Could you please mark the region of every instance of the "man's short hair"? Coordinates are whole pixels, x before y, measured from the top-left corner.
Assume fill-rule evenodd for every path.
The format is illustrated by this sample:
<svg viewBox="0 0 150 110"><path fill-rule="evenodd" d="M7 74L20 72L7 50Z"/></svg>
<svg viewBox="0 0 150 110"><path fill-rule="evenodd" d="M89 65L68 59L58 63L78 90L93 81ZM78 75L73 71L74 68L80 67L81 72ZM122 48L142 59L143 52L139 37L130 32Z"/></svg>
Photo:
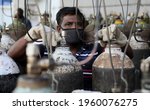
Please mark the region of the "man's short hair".
<svg viewBox="0 0 150 110"><path fill-rule="evenodd" d="M64 16L69 15L76 15L76 13L81 20L82 20L84 26L85 21L85 17L84 16L77 7L64 7L60 9L56 15L56 20L58 25L61 25L62 21Z"/></svg>

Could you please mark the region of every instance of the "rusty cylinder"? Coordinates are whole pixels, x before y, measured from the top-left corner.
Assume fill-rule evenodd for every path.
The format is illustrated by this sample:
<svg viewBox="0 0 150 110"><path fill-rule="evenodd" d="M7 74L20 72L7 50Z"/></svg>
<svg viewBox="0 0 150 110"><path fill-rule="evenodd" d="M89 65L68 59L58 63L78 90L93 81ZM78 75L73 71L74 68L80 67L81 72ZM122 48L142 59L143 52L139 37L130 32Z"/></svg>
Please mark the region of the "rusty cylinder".
<svg viewBox="0 0 150 110"><path fill-rule="evenodd" d="M61 46L63 47L57 47L54 52L53 55L54 60L56 64L54 70L53 69L55 79L59 82L58 83L57 92L62 93L69 93L73 91L74 90L79 89L83 89L83 77L82 70L80 65L77 65L78 61L72 54L69 48L70 47L64 46L65 47Z"/></svg>
<svg viewBox="0 0 150 110"><path fill-rule="evenodd" d="M107 46L102 54L100 54L94 62L93 65L92 83L93 89L95 91L99 91L108 93L115 92L126 92L125 88L127 88L127 92L132 92L134 89L134 65L133 63L127 55L125 55L124 64L124 68L123 76L126 81L127 81L128 85L127 87L125 83L121 78L122 61L123 59L124 53L122 52L120 47L116 44L111 44L110 47L111 51L112 63L114 67L114 76L113 74L111 62L110 57L109 48L107 44ZM115 82L116 79L116 84ZM115 77L115 81L114 79Z"/></svg>

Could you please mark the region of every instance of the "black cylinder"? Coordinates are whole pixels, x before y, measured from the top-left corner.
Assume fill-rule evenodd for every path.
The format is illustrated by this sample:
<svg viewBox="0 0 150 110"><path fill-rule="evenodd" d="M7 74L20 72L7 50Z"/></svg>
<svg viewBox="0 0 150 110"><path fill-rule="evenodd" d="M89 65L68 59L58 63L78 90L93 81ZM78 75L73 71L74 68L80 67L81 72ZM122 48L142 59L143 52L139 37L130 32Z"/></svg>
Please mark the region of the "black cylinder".
<svg viewBox="0 0 150 110"><path fill-rule="evenodd" d="M17 82L17 80L19 76L18 72L17 74L12 74L4 75L0 75L0 93L10 93L15 89Z"/></svg>

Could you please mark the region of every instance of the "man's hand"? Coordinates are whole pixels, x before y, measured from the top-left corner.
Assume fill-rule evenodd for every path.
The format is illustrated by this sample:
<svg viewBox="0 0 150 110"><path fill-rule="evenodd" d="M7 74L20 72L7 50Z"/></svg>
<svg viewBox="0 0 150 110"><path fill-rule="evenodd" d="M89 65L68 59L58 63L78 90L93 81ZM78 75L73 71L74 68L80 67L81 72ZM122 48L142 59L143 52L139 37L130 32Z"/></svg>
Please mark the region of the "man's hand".
<svg viewBox="0 0 150 110"><path fill-rule="evenodd" d="M117 28L115 24L113 24L107 27L105 27L98 31L96 34L100 40L100 45L103 47L105 47L108 42L110 41L111 44L117 44L121 46L121 47L125 46L127 42L127 37L118 29L120 28Z"/></svg>
<svg viewBox="0 0 150 110"><path fill-rule="evenodd" d="M49 45L51 44L52 46L56 46L57 45L57 41L58 43L61 39L61 38L58 32L53 29L49 29L51 28L47 26L38 25L40 26L38 26L31 28L25 36L25 39L30 42L32 42L34 40L41 39L42 37L44 45L46 41L46 38Z"/></svg>

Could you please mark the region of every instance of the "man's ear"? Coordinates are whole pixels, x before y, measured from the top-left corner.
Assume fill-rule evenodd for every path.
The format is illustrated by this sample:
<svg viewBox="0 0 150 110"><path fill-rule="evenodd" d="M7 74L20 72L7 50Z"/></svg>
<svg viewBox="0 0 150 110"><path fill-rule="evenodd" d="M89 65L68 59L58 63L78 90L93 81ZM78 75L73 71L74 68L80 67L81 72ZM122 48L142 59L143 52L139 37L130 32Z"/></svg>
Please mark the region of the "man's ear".
<svg viewBox="0 0 150 110"><path fill-rule="evenodd" d="M61 29L61 28L58 24L57 29L58 33L60 33Z"/></svg>

